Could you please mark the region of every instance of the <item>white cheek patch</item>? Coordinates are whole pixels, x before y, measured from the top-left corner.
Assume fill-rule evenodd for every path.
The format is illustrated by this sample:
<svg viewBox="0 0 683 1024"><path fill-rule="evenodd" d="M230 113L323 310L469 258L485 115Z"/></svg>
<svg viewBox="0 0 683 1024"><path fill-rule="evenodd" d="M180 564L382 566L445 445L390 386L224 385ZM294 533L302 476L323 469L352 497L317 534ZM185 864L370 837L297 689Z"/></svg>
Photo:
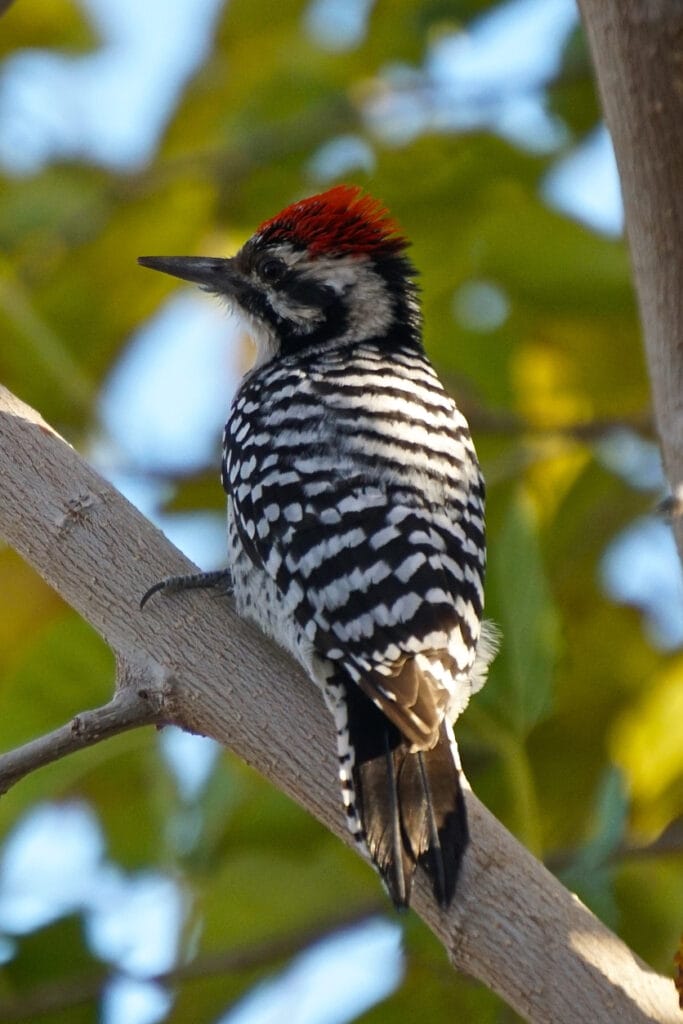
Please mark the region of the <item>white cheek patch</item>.
<svg viewBox="0 0 683 1024"><path fill-rule="evenodd" d="M345 295L349 329L345 338L359 340L386 332L392 323L393 315L391 300L384 280L373 268L369 260L364 257L347 256L342 258L318 257L310 265L309 274L312 279L334 290L337 295Z"/></svg>
<svg viewBox="0 0 683 1024"><path fill-rule="evenodd" d="M288 303L286 296L272 288L267 292L269 305L277 315L294 323L305 333L311 332L324 319L322 311L318 308L305 306L298 304Z"/></svg>

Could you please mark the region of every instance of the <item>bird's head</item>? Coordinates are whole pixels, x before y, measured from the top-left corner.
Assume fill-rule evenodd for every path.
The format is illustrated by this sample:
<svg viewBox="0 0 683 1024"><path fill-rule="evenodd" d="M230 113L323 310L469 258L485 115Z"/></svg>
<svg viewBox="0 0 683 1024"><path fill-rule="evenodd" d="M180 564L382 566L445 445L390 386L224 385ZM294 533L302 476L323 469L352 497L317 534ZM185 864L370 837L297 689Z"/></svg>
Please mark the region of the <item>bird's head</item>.
<svg viewBox="0 0 683 1024"><path fill-rule="evenodd" d="M386 209L375 199L353 186L339 186L295 203L262 224L233 258L175 257L140 257L140 264L198 284L204 289L222 297L244 317L257 345L257 364L311 347L322 348L371 339L388 348L419 342L419 317L413 267L404 254L408 244Z"/></svg>

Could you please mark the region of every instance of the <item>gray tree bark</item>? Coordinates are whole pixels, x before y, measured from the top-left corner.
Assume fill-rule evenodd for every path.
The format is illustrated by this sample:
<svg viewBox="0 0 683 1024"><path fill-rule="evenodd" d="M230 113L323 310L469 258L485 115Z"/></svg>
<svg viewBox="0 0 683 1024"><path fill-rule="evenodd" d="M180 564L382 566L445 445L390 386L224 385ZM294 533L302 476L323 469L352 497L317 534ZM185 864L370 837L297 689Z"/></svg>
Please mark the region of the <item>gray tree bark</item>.
<svg viewBox="0 0 683 1024"><path fill-rule="evenodd" d="M683 556L683 317L683 3L679 0L578 0L594 62L605 117L612 136L620 177L636 288L644 333L645 351L652 385L654 410L665 470L673 497L671 507L679 554ZM615 369L618 365L618 339L615 339Z"/></svg>
<svg viewBox="0 0 683 1024"><path fill-rule="evenodd" d="M192 571L193 566L132 506L104 480L32 410L0 386L0 532L109 643L118 658L117 694L107 707L78 716L71 724L0 759L0 792L33 768L120 730L150 723L170 722L214 738L237 753L304 806L345 842L349 840L339 800L333 724L320 696L291 659L235 615L227 598L208 592L192 592L151 602L140 612L138 601L149 585L166 574ZM470 792L466 793L472 838L454 907L447 914L437 908L425 878L418 874L413 906L443 943L455 967L486 983L529 1021L539 1024L680 1022L673 981L654 974L508 833Z"/></svg>

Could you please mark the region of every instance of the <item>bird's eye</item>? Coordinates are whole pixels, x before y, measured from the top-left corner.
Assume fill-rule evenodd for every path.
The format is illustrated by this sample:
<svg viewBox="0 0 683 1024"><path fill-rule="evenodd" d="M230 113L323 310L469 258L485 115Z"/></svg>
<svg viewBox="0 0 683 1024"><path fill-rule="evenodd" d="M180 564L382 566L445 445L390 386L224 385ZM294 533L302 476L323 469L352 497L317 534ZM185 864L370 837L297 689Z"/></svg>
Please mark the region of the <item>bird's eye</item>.
<svg viewBox="0 0 683 1024"><path fill-rule="evenodd" d="M285 267L282 261L273 257L267 257L259 264L258 269L259 274L262 280L271 283L277 282L282 277Z"/></svg>

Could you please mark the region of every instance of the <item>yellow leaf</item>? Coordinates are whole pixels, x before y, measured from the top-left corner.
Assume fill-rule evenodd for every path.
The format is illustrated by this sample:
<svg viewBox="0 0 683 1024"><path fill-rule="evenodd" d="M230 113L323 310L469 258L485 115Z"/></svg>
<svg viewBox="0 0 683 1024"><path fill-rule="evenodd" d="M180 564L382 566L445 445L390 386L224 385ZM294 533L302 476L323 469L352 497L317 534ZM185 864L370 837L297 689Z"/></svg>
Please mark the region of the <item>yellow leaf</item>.
<svg viewBox="0 0 683 1024"><path fill-rule="evenodd" d="M567 354L539 340L532 340L520 345L515 355L512 366L513 379L519 411L529 423L540 428L548 428L567 425L589 419L593 411L588 394L580 389L575 373L575 363Z"/></svg>
<svg viewBox="0 0 683 1024"><path fill-rule="evenodd" d="M656 834L680 812L680 792L683 787L683 656L671 660L641 698L617 719L612 730L610 746L613 758L623 769L629 779L637 828L648 834Z"/></svg>

